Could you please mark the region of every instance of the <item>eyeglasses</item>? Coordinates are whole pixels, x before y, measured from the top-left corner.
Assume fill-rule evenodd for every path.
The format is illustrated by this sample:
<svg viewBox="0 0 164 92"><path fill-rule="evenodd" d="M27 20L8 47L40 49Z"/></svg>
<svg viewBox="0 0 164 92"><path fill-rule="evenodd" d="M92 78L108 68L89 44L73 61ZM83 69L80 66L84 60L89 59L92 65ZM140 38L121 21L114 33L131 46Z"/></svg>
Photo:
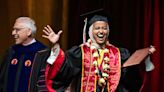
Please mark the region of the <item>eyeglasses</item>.
<svg viewBox="0 0 164 92"><path fill-rule="evenodd" d="M22 29L26 29L24 28L15 28L12 30L18 32L21 31Z"/></svg>

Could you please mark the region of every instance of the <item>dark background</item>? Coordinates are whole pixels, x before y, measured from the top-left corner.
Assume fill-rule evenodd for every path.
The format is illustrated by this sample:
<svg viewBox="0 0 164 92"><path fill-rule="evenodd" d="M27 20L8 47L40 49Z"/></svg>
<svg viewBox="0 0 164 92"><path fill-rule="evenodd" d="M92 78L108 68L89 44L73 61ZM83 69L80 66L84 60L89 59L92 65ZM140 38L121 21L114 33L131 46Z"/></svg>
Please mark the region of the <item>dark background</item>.
<svg viewBox="0 0 164 92"><path fill-rule="evenodd" d="M151 54L151 59L155 66L155 68L153 71L145 73L147 77L142 77L146 80L145 85L143 88L143 92L164 92L164 52L163 46L164 34L164 0L0 0L0 28L1 32L0 41L1 45L0 54L2 57L5 51L8 47L14 43L11 33L12 27L15 19L20 16L28 16L32 18L36 21L38 29L36 37L38 40L44 43L48 46L52 45L45 39L40 36L44 33L42 31L43 27L48 24L52 26L55 32L61 29L63 30L60 40L61 47L65 50L68 49L74 45L80 45L82 42L82 37L84 22L83 22L85 17L80 17L81 14L97 9L103 8L104 10L109 16L111 20L111 29L109 37L111 43L118 47L123 47L128 49L132 54L136 50L154 45L157 50L152 56ZM3 58L1 57L0 60Z"/></svg>

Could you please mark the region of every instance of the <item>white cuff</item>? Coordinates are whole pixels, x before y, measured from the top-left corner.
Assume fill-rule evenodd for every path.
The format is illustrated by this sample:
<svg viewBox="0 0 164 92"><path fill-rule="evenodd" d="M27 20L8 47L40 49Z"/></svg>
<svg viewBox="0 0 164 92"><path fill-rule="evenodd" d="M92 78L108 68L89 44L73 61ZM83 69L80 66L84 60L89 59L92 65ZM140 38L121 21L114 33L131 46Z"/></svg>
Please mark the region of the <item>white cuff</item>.
<svg viewBox="0 0 164 92"><path fill-rule="evenodd" d="M149 55L145 60L145 64L146 68L145 68L147 72L154 70L155 67L153 63L151 62L150 57Z"/></svg>
<svg viewBox="0 0 164 92"><path fill-rule="evenodd" d="M58 57L60 49L60 48L59 44L56 44L51 50L51 52L49 58L47 59L47 63L51 64L51 65L55 62L57 57Z"/></svg>

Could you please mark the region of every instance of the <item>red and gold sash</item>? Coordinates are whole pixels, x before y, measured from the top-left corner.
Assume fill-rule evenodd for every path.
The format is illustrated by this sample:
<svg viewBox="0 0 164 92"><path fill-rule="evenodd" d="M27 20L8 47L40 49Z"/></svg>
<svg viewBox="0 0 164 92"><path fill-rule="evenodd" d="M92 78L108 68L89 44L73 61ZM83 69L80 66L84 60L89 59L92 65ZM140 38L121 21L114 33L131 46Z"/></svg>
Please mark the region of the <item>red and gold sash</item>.
<svg viewBox="0 0 164 92"><path fill-rule="evenodd" d="M97 83L96 85L98 79L97 75L95 73L95 68L93 64L92 56L91 52L90 47L86 46L87 45L83 45L81 46L82 52L82 70L81 87L81 92L96 92L96 87ZM119 48L117 48L113 46L106 46L106 47L109 51L110 54L109 55L110 62L109 63L110 68L108 80L107 84L107 88L108 92L115 92L116 89L118 85L120 79L121 73L121 66L120 53L118 49Z"/></svg>

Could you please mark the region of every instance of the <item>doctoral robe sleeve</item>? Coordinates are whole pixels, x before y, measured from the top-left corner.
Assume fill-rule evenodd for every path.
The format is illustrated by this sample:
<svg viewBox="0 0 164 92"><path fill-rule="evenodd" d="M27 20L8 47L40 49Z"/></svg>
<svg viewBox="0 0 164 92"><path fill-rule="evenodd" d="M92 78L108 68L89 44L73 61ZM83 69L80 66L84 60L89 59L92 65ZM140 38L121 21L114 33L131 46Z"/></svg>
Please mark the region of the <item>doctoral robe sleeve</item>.
<svg viewBox="0 0 164 92"><path fill-rule="evenodd" d="M6 80L5 79L5 74L7 67L7 60L5 63L4 60L1 64L0 69L0 92L4 92L3 91L5 87L4 88L5 84L4 86Z"/></svg>
<svg viewBox="0 0 164 92"><path fill-rule="evenodd" d="M73 78L80 74L81 70L81 66L82 64L81 59L82 61L82 55L81 48L77 46L75 46L73 47L65 53L60 49L59 53L55 61L52 65L48 64L46 68L48 72L46 75L47 75L47 80L48 82L46 83L49 91L53 92L57 91L55 92L62 92L64 91L66 87L68 87Z"/></svg>
<svg viewBox="0 0 164 92"><path fill-rule="evenodd" d="M1 58L3 58L1 63L0 66L0 92L5 92L6 85L5 84L7 80L6 78L6 74L8 66L9 62L10 63L12 56L12 55L14 52L12 48L9 48L6 52L4 56Z"/></svg>

